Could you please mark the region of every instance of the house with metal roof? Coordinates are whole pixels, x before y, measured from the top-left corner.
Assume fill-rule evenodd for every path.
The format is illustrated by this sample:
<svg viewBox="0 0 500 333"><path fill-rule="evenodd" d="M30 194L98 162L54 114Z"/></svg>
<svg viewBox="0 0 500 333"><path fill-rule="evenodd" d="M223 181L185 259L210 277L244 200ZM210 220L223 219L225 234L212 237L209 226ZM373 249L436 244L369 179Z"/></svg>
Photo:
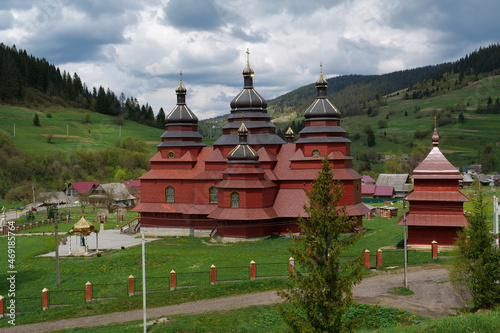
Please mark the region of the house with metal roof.
<svg viewBox="0 0 500 333"><path fill-rule="evenodd" d="M453 245L459 231L468 224L463 212L463 203L470 200L459 191L459 182L462 178L460 172L446 158L438 147L439 139L437 129L434 129L432 140L433 148L419 166L415 168L411 176L414 182L414 190L404 197L410 204L409 211L406 216L406 223L408 227L408 245L426 245L430 246L431 242L436 241L440 247ZM402 216L398 221L398 225L402 225L404 221Z"/></svg>
<svg viewBox="0 0 500 333"><path fill-rule="evenodd" d="M206 147L198 130L197 117L186 105L186 90L181 79L177 90L177 104L166 118L166 131L161 137L157 154L150 159L151 169L141 176L141 200L133 210L141 213L141 226L147 235L175 235L208 236L220 240L231 240L266 237L274 233L298 232L297 216L308 217L303 207L308 204L307 192L321 169L322 158L327 158L333 169L334 177L343 184L343 194L338 206L345 206L347 213L357 221L358 226L362 228L362 218L369 210L361 201L361 177L352 167L352 160L347 132L340 125L340 112L327 98L327 82L322 72L316 82L317 97L304 113L305 125L295 142L295 133L289 128L286 133L286 141L279 137L267 111L267 101L255 90L253 82L254 72L248 60L243 72L243 88L230 103L231 109L227 124L222 127L222 134L211 147Z"/></svg>
<svg viewBox="0 0 500 333"><path fill-rule="evenodd" d="M394 188L395 196L398 197L402 197L408 193L410 184L408 182L409 178L409 174L380 174L377 179L376 184L378 186L391 186Z"/></svg>

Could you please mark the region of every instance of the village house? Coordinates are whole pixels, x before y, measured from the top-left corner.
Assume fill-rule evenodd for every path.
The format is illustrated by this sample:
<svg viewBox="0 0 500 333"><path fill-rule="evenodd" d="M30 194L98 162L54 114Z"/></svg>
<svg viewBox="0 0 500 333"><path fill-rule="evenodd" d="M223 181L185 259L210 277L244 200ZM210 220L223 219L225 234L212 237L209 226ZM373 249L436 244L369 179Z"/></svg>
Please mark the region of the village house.
<svg viewBox="0 0 500 333"><path fill-rule="evenodd" d="M402 197L408 193L410 185L408 182L409 176L408 174L380 174L377 179L376 184L378 186L392 186L394 189L394 193L396 197Z"/></svg>

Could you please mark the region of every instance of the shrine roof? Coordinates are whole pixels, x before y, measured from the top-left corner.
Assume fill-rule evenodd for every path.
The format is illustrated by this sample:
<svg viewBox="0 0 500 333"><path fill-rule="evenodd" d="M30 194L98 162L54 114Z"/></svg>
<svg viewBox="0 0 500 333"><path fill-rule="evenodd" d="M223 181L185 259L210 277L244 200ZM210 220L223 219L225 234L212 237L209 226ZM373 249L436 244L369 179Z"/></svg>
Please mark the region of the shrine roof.
<svg viewBox="0 0 500 333"><path fill-rule="evenodd" d="M435 127L432 139L432 143L434 147L432 149L427 156L414 170L411 178L418 179L457 179L461 180L462 178L458 169L449 162L440 150L438 146L439 142L439 138L438 133Z"/></svg>
<svg viewBox="0 0 500 333"><path fill-rule="evenodd" d="M407 214L406 219L406 224L409 226L431 226L458 227L462 227L467 226L467 220L465 216L461 214L456 215L442 214ZM397 225L403 225L403 215L398 219Z"/></svg>
<svg viewBox="0 0 500 333"><path fill-rule="evenodd" d="M420 165L415 168L411 177L419 179L434 177L432 178L457 179L463 179L458 169L450 163L442 153L438 147L434 147Z"/></svg>
<svg viewBox="0 0 500 333"><path fill-rule="evenodd" d="M409 201L433 201L440 202L444 201L455 202L469 202L469 199L459 191L418 191L414 190L405 196L405 199Z"/></svg>

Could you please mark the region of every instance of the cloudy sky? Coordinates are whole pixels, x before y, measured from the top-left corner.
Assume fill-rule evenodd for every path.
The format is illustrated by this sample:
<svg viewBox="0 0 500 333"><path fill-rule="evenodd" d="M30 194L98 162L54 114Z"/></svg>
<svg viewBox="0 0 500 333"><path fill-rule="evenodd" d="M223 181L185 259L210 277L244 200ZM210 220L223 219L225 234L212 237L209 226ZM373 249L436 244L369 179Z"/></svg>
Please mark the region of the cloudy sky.
<svg viewBox="0 0 500 333"><path fill-rule="evenodd" d="M316 81L322 61L325 77L346 74L381 74L399 70L456 60L482 46L500 42L500 2L496 0L335 0L254 0L77 0L1 0L0 5L0 41L9 46L13 45L72 73L76 72L89 87L102 85L111 88L117 95L121 92L138 98L141 103L149 102L156 113L161 106L168 113L175 105L175 90L179 81L179 71L183 71L183 82L188 90L187 103L200 119L229 113L229 103L243 86L242 71L246 63L246 49L250 48L250 62L255 72L255 88L268 100L299 87Z"/></svg>

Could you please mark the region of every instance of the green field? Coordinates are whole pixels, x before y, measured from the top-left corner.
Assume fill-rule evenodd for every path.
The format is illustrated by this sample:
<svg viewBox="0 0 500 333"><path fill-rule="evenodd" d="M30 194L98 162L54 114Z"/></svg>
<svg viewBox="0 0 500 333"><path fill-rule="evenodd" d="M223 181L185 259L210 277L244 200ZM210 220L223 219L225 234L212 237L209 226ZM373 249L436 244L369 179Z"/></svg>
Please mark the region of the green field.
<svg viewBox="0 0 500 333"><path fill-rule="evenodd" d="M0 105L0 129L9 134L17 148L25 153L50 155L58 151L69 151L79 149L85 149L94 151L112 146L118 139L130 136L150 143L152 151L156 151L156 144L160 141L160 137L164 130L143 125L128 120L120 121L116 118L96 113L90 113L86 110L63 108L57 107L40 110L32 110L24 108L4 105ZM32 124L35 113L39 117L41 126L37 127ZM92 123L83 124L82 120L88 112Z"/></svg>

